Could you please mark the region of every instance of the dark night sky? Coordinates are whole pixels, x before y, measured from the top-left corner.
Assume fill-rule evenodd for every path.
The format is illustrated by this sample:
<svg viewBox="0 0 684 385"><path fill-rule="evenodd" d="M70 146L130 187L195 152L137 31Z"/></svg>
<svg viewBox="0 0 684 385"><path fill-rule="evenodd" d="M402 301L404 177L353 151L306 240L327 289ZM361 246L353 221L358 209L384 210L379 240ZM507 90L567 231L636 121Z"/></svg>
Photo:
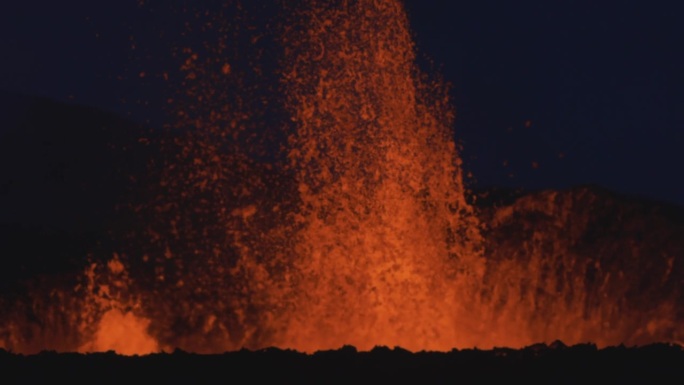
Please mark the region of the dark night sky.
<svg viewBox="0 0 684 385"><path fill-rule="evenodd" d="M464 145L464 159L477 184L532 188L556 188L588 183L600 184L617 191L684 204L684 180L680 169L684 164L684 91L684 52L681 47L684 31L675 2L621 1L442 1L408 0L407 7L421 55L429 57L453 88L452 95L457 114L456 137ZM38 0L5 4L0 14L0 91L46 96L63 101L88 105L128 115L139 121L154 115L166 96L148 79L141 79L138 74L157 57L168 55L170 39L149 45L160 28L169 31L180 28L181 16L161 9L140 9L136 1L54 1ZM136 100L150 100L150 107L139 106ZM130 47L141 42L148 44L145 50Z"/></svg>

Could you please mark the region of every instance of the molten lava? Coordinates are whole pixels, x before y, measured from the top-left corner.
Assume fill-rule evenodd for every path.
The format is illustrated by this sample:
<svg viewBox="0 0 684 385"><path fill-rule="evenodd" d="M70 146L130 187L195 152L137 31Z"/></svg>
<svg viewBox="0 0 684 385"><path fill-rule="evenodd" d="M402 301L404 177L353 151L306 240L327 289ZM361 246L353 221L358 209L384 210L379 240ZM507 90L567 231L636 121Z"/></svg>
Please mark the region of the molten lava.
<svg viewBox="0 0 684 385"><path fill-rule="evenodd" d="M470 207L466 204L455 145L451 133L452 115L446 107L445 93L436 85L423 82L414 62L414 49L407 26L407 18L399 2L358 2L333 8L311 8L303 11L284 38L288 54L284 75L289 107L297 128L289 138L288 160L296 181L299 197L294 267L297 283L293 288L294 311L287 316L288 327L282 344L306 351L351 344L365 350L377 345L398 345L411 349L448 349L464 343L464 328L458 327L464 311L460 297L481 277L483 260L479 251L478 225Z"/></svg>
<svg viewBox="0 0 684 385"><path fill-rule="evenodd" d="M456 347L521 346L560 339L569 344L592 341L601 345L676 340L683 335L675 320L681 285L659 305L639 314L616 287L630 286L626 279L591 256L582 256L566 236L573 234L573 210L554 196L529 210L540 213L545 229L533 228L534 221L517 223L529 201L486 214L487 227L466 199L460 160L451 129L455 118L444 86L419 72L405 10L399 0L336 1L324 6L312 0L287 9L287 17L269 23L250 18L251 7L235 7L243 26L228 20L213 20L220 36L201 49L184 48L177 53L184 58L180 78L184 95L174 96L178 135L163 143L158 184L135 212L146 221L142 232L130 237L132 249L104 264L91 264L81 285L72 292L53 289L47 305L41 298L14 306L0 332L0 348L32 353L43 349L90 351L114 350L125 355L177 349L205 353L274 346L310 352L350 345L366 350L378 345L401 346L410 350L449 350ZM668 260L653 257L656 265Z"/></svg>

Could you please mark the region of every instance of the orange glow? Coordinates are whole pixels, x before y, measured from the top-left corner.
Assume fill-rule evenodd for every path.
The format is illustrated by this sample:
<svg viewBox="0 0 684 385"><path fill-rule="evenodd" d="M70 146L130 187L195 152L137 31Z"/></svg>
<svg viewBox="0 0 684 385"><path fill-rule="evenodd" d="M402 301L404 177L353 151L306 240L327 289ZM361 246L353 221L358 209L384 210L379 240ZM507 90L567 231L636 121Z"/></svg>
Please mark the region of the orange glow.
<svg viewBox="0 0 684 385"><path fill-rule="evenodd" d="M93 339L79 349L82 353L114 351L123 355L141 355L159 352L160 350L158 344L147 332L151 320L137 317L130 312L123 313L118 309L112 309L103 314L99 320L97 326Z"/></svg>

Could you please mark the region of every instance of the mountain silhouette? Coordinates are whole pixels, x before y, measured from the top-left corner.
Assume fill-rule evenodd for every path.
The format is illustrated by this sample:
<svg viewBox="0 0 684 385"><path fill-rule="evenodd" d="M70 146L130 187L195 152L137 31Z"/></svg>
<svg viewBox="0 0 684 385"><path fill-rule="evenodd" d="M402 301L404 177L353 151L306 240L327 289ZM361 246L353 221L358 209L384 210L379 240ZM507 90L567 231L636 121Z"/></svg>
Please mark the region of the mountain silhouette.
<svg viewBox="0 0 684 385"><path fill-rule="evenodd" d="M107 238L103 236L114 227L118 219L116 206L125 202L137 183L136 178L145 174L149 149L140 140L149 136L151 131L115 115L88 107L64 104L49 99L5 94L0 97L2 124L0 131L0 256L4 265L0 272L0 281L7 282L43 273L62 272L82 265L85 256Z"/></svg>

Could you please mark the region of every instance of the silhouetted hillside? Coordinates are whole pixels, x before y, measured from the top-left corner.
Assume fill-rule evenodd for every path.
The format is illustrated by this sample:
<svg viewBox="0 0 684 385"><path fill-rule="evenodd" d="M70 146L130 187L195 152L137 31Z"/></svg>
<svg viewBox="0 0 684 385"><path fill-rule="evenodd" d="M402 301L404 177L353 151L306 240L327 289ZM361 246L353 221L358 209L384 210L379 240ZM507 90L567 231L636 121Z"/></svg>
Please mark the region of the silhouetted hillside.
<svg viewBox="0 0 684 385"><path fill-rule="evenodd" d="M120 220L115 209L118 204L124 203L144 175L150 150L147 146L150 131L117 116L87 107L67 105L46 99L22 96L12 97L5 95L3 99L2 128L0 132L0 254L4 266L0 273L0 280L4 282L41 273L55 273L82 264L82 260L102 242L107 241L105 236Z"/></svg>
<svg viewBox="0 0 684 385"><path fill-rule="evenodd" d="M609 344L624 342L641 344L665 339L679 341L684 340L684 329L681 325L684 318L684 209L675 205L615 193L597 186L583 186L561 191L548 190L521 195L518 191L511 191L507 197L503 190L495 191L496 200L481 201L480 216L484 226L487 266L485 296L502 295L501 300L515 308L510 310L535 326L532 340L541 341L560 332L553 327L572 317L579 322L594 323L591 341ZM496 292L502 286L508 291L504 294ZM574 330L563 330L568 335Z"/></svg>

